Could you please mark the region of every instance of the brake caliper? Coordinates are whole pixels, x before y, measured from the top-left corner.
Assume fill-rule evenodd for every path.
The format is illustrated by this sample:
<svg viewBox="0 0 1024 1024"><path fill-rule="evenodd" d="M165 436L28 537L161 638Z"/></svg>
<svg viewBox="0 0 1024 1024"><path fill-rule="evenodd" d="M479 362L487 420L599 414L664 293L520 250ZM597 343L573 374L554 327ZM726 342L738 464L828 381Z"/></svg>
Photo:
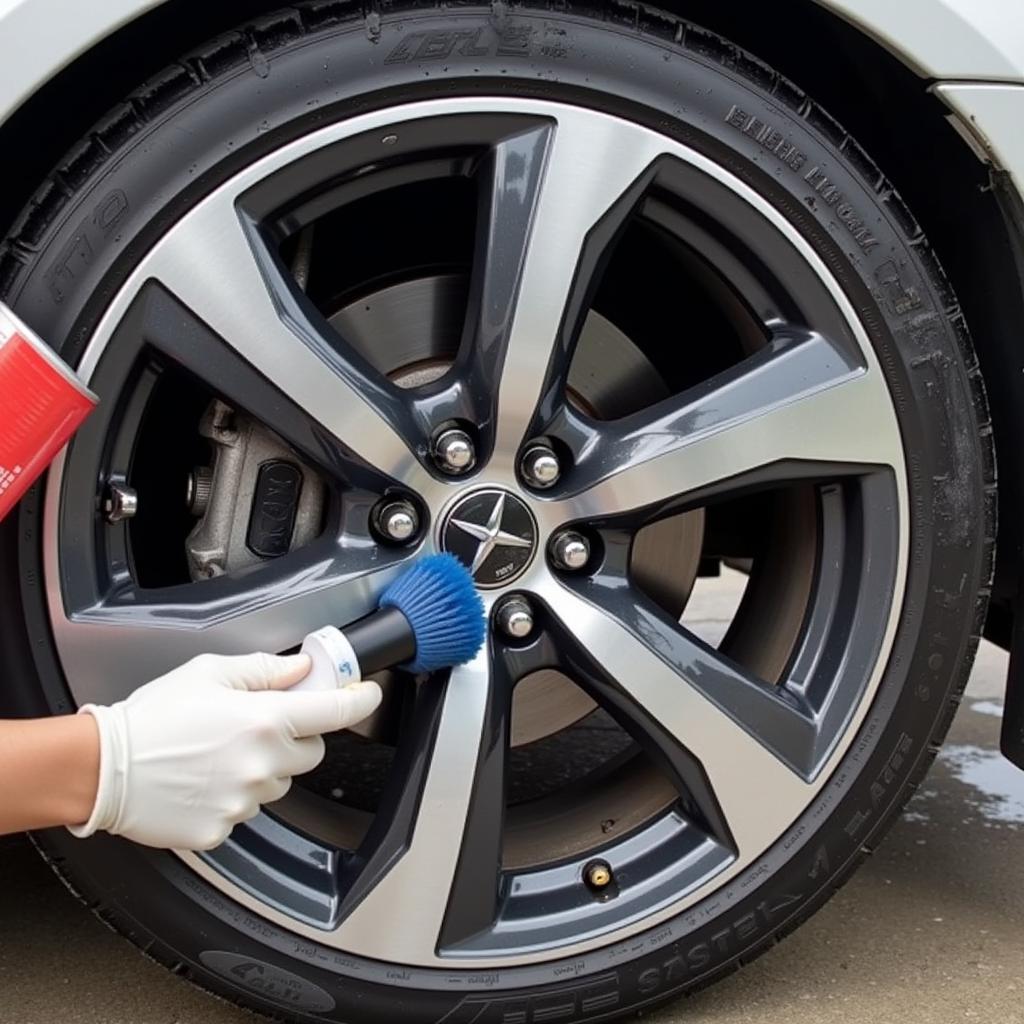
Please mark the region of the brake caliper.
<svg viewBox="0 0 1024 1024"><path fill-rule="evenodd" d="M207 579L283 555L312 541L320 533L325 499L324 484L315 471L295 456L294 452L262 424L219 400L212 401L199 423L199 433L212 443L212 465L197 467L189 477L188 496L190 511L200 519L185 541L189 570L193 580Z"/></svg>

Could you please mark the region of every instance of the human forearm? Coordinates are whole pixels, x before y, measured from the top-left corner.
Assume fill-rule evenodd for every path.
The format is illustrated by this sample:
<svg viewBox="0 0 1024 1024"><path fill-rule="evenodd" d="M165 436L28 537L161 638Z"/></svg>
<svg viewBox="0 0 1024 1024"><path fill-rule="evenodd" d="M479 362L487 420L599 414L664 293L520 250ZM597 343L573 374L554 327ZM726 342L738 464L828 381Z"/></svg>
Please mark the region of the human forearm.
<svg viewBox="0 0 1024 1024"><path fill-rule="evenodd" d="M96 798L100 757L99 737L95 721L90 715L70 715L43 719L0 721L0 834L61 825L78 825L88 820Z"/></svg>

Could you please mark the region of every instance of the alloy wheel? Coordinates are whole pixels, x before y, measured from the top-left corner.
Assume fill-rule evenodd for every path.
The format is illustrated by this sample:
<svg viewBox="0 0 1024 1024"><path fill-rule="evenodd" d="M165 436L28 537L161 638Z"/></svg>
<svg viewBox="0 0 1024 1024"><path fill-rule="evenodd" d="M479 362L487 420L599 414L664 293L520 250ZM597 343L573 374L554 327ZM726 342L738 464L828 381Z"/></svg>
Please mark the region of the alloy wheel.
<svg viewBox="0 0 1024 1024"><path fill-rule="evenodd" d="M858 316L819 255L746 183L674 138L603 113L554 102L471 98L430 101L376 112L319 130L250 165L169 227L114 299L80 365L106 402L50 476L44 517L52 631L75 700L109 701L201 651L288 650L325 621L345 623L369 611L380 588L421 552L448 546L472 563L483 541L452 522L485 526L500 504L498 527L521 541L514 565L494 546L476 567L489 610L515 594L530 604L534 625L524 637L493 628L481 656L444 677L394 680L388 766L372 810L350 815L308 788L257 818L210 855L180 854L206 880L271 921L353 957L399 962L410 969L396 984L423 984L431 968L543 964L617 942L678 914L754 863L808 807L852 742L884 669L904 588L908 544L906 466L890 392ZM143 518L106 524L97 514L96 481L131 478L164 381L179 380L262 423L321 481L325 494L314 536L299 548L203 579L180 578L153 553L175 535ZM331 256L309 264L308 249L351 209L408 211L396 198L434 191L480 203L460 263L453 239L439 239L407 219L380 226L387 238L416 237L409 264L331 285ZM745 608L719 648L679 623L702 555L709 556L704 520L732 508L742 520L768 507L776 521L756 549ZM604 715L625 741L564 787L555 826L508 801L509 764L517 749L561 735L589 715ZM642 253L683 266L716 315L649 316L622 254ZM383 544L373 524L379 501L395 493L413 504L423 525L409 544ZM465 472L449 473L436 460L437 437L455 428L471 437L475 459ZM528 727L529 701L513 712L520 682L542 703L554 687L560 728ZM543 487L523 472L525 454L540 443L557 456L558 479ZM551 549L568 530L586 539L588 557L569 567ZM361 238L345 236L349 264Z"/></svg>

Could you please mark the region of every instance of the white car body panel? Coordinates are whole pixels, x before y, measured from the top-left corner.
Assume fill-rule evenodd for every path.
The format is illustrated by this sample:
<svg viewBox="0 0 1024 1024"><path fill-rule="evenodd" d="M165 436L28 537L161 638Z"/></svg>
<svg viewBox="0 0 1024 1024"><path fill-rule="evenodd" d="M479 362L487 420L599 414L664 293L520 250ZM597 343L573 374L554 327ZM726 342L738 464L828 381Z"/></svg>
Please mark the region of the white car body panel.
<svg viewBox="0 0 1024 1024"><path fill-rule="evenodd" d="M818 0L821 5L831 9L880 42L923 77L934 79L971 79L1024 81L1024 7L1019 0Z"/></svg>
<svg viewBox="0 0 1024 1024"><path fill-rule="evenodd" d="M816 0L880 42L923 77L938 81L935 88L998 166L1008 171L1024 196L1024 84L1024 8L1020 0ZM55 74L108 35L164 1L153 0L0 0L0 125Z"/></svg>
<svg viewBox="0 0 1024 1024"><path fill-rule="evenodd" d="M0 123L4 122L18 107L53 76L101 40L150 9L160 5L164 0L18 0L0 0Z"/></svg>
<svg viewBox="0 0 1024 1024"><path fill-rule="evenodd" d="M961 125L972 133L993 164L1008 171L1019 193L1024 195L1024 85L971 83L940 83L932 88L959 116Z"/></svg>

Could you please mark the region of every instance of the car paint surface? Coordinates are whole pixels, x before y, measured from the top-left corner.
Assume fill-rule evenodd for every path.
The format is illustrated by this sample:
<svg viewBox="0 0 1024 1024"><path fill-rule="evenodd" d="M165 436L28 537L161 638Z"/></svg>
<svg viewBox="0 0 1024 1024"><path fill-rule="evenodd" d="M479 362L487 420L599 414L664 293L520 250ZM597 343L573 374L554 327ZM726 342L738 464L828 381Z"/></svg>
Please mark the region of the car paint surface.
<svg viewBox="0 0 1024 1024"><path fill-rule="evenodd" d="M817 0L820 5L835 12L880 42L924 78L939 80L976 80L1024 82L1024 9L1018 0Z"/></svg>

